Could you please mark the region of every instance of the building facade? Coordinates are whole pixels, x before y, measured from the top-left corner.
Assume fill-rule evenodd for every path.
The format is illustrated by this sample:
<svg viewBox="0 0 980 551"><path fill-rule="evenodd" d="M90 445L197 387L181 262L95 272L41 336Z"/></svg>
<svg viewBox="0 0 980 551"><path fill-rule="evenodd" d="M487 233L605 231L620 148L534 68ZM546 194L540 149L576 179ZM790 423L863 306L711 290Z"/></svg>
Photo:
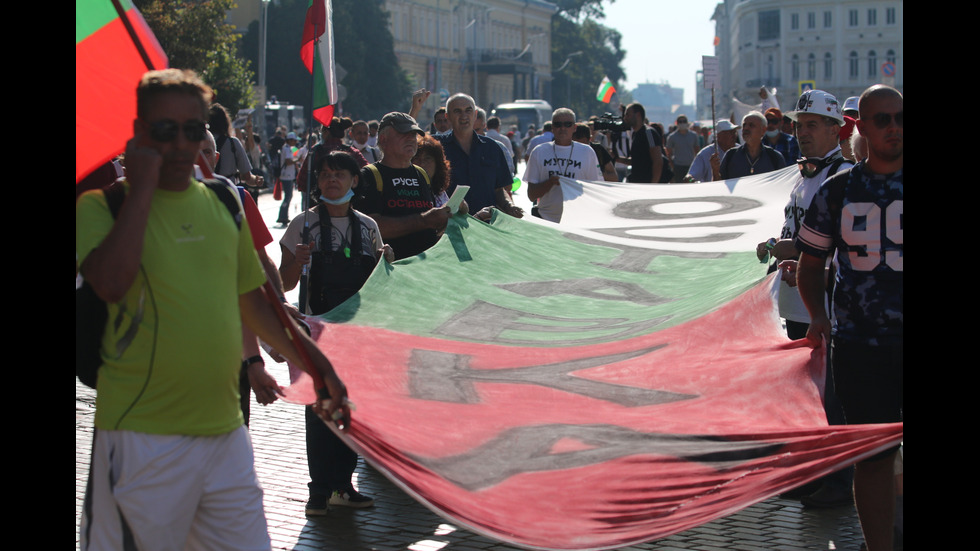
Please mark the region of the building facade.
<svg viewBox="0 0 980 551"><path fill-rule="evenodd" d="M718 41L716 52L722 71L722 92L716 91L716 102L720 107L719 113L731 113L732 98L748 104L759 104L759 87L777 88L777 99L784 111L792 110L802 89L810 87L831 92L841 101L851 96L856 96L873 83L885 83L903 91L904 64L903 45L903 0L864 0L726 0L718 5L712 18L715 22Z"/></svg>
<svg viewBox="0 0 980 551"><path fill-rule="evenodd" d="M554 4L540 0L385 0L385 8L390 14L390 23L396 55L402 68L408 72L415 88L425 88L434 92L420 114L420 122L427 123L436 109L445 103L447 96L460 92L472 95L478 104L489 112L492 106L522 98L545 98L550 96L551 70L551 17L558 10Z"/></svg>

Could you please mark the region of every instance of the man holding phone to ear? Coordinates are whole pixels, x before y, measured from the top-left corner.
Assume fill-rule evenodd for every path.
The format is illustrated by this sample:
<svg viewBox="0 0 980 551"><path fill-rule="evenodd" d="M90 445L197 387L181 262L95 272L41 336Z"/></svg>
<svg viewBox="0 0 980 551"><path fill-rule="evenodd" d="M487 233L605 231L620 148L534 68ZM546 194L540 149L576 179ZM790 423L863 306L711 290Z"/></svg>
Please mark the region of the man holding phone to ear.
<svg viewBox="0 0 980 551"><path fill-rule="evenodd" d="M240 409L238 385L242 348L242 320L263 340L295 362L303 362L261 288L265 280L248 231L239 228L224 195L241 211L235 189L208 186L191 177L205 133L210 89L193 72L169 69L145 73L137 89L137 117L126 150L126 195L116 216L112 216L103 190L85 192L76 203L76 252L81 274L108 307L108 318L101 346L102 365L98 375L93 452L81 529L81 549L161 549L188 548L268 549L270 545L251 444ZM350 424L345 388L329 362L304 332L289 328L323 378L332 401L320 410L326 420L336 414L345 427Z"/></svg>

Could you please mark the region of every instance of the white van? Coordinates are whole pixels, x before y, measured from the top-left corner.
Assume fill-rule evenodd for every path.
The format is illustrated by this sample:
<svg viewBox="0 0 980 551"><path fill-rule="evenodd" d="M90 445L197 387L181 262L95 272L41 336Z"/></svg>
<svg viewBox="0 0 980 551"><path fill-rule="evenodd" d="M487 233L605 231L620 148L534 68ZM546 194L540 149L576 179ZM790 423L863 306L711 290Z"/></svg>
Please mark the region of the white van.
<svg viewBox="0 0 980 551"><path fill-rule="evenodd" d="M506 133L515 123L522 134L526 131L529 124L533 124L539 132L545 122L551 121L553 110L550 104L544 100L532 99L518 99L511 103L504 103L499 105L492 111L491 116L498 116L502 122L500 128L502 133Z"/></svg>

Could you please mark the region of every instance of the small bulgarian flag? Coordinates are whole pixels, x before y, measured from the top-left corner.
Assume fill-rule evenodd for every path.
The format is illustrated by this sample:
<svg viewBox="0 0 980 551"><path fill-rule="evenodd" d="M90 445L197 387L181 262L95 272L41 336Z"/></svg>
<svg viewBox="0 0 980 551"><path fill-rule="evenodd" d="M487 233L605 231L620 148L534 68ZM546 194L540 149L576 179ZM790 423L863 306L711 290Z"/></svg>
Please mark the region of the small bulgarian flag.
<svg viewBox="0 0 980 551"><path fill-rule="evenodd" d="M306 68L313 76L313 117L322 124L329 126L333 116L338 90L334 65L334 43L332 29L332 5L330 0L310 0L303 29L301 48L301 57Z"/></svg>
<svg viewBox="0 0 980 551"><path fill-rule="evenodd" d="M142 75L149 70L167 68L167 57L141 15L130 0L76 0L76 184L93 170L123 151L128 138L132 136L133 121L136 116L136 88Z"/></svg>
<svg viewBox="0 0 980 551"><path fill-rule="evenodd" d="M596 99L604 103L609 103L616 90L606 75L601 82L597 91Z"/></svg>

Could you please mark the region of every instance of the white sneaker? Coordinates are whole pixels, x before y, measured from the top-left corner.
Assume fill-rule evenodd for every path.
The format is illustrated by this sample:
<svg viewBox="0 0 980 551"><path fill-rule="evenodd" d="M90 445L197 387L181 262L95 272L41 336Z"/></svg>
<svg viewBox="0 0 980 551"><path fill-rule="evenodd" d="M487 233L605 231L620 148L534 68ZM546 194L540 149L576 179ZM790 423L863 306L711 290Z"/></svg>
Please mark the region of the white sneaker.
<svg viewBox="0 0 980 551"><path fill-rule="evenodd" d="M352 488L342 491L334 491L329 499L329 505L342 506L356 508L364 508L373 506L374 502L372 498L362 495Z"/></svg>

